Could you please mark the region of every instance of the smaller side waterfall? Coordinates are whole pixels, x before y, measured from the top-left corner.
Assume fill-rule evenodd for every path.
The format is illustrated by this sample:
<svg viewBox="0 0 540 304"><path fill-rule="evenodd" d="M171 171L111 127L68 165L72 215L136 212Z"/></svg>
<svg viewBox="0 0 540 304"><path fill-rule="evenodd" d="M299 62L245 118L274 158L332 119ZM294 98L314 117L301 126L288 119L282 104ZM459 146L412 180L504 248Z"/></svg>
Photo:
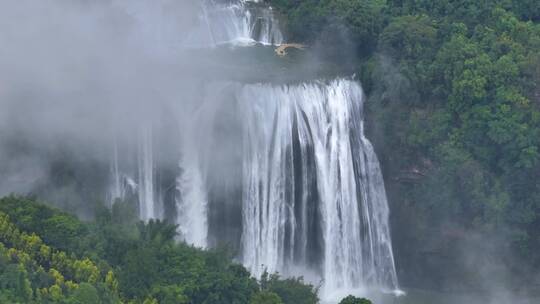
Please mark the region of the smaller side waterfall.
<svg viewBox="0 0 540 304"><path fill-rule="evenodd" d="M109 188L108 199L110 207L117 199L137 202L139 219L146 221L153 219L159 219L163 218L163 206L161 196L162 194L156 180L156 172L152 132L152 128L146 126L140 128L137 139L136 159L134 163L129 161L130 157L124 153L120 159L118 143L114 141L110 165L111 183Z"/></svg>
<svg viewBox="0 0 540 304"><path fill-rule="evenodd" d="M118 149L119 151L118 143L115 141L113 144L113 149L111 158L110 163L110 185L107 200L109 203L109 207L111 207L117 199L124 200L136 194L137 192L137 183L127 173L122 170L121 165L121 160L124 160L124 157L120 158Z"/></svg>
<svg viewBox="0 0 540 304"><path fill-rule="evenodd" d="M119 167L118 150L118 146L115 140L113 144L113 150L110 165L110 173L111 179L109 192L107 201L109 202L109 207L112 207L116 199L124 199L126 190L123 183L123 177L121 173Z"/></svg>
<svg viewBox="0 0 540 304"><path fill-rule="evenodd" d="M158 207L156 196L158 192L155 191L154 176L155 173L154 166L152 136L151 128L143 128L141 135L141 139L139 143L138 162L138 187L139 209L139 215L142 220L146 221L153 218L159 218L157 210L159 206Z"/></svg>
<svg viewBox="0 0 540 304"><path fill-rule="evenodd" d="M204 95L200 104L195 104L193 109L182 109L186 112L179 117L181 147L179 165L180 173L176 182L177 195L176 200L177 217L176 222L179 226L179 232L183 240L192 245L204 248L208 247L208 196L207 175L212 173L207 171L207 159L213 137L211 128L216 114L216 96Z"/></svg>
<svg viewBox="0 0 540 304"><path fill-rule="evenodd" d="M207 247L208 224L207 221L207 196L203 173L200 169L199 165L200 163L195 153L188 148L184 150L180 163L181 173L177 180L177 189L180 195L176 198L177 208L177 222L182 238L188 243L203 248Z"/></svg>
<svg viewBox="0 0 540 304"><path fill-rule="evenodd" d="M176 197L177 217L177 222L182 239L188 243L203 248L207 247L208 227L208 222L207 207L208 203L205 173L201 168L202 162L198 147L199 142L196 133L198 126L197 114L190 118L185 118L182 123L182 140L180 160L179 162L180 174L177 179L177 190L178 196Z"/></svg>

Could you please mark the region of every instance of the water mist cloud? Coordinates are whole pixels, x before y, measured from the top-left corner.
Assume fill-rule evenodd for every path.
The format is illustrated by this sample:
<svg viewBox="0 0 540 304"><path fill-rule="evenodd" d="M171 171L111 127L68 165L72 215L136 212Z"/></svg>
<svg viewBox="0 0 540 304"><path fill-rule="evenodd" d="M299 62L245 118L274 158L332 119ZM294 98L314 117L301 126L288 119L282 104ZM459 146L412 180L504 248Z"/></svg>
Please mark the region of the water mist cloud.
<svg viewBox="0 0 540 304"><path fill-rule="evenodd" d="M84 158L99 159L107 157L108 143L116 136L135 138L138 130L145 120L160 120L163 115L183 115L185 108L196 106L198 99L192 83L205 78L205 71L196 71L200 77L196 80L191 77L197 67L193 62L201 62L193 51L187 57L183 44L200 25L197 19L199 7L197 1L142 1L115 0L105 1L51 1L7 0L0 3L0 162L0 174L6 182L17 171L17 180L31 188L33 181L45 174L35 172L48 166L47 152L65 148ZM22 186L13 187L4 182L0 188L0 195L12 192L25 192Z"/></svg>

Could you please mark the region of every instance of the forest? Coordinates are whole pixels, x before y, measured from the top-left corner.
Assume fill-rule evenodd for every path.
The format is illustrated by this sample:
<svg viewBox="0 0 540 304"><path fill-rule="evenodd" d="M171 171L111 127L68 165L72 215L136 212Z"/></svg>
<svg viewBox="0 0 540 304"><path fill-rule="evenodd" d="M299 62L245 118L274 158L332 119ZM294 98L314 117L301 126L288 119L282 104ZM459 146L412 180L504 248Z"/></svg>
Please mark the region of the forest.
<svg viewBox="0 0 540 304"><path fill-rule="evenodd" d="M0 303L49 303L84 304L142 303L147 304L163 303L167 304L196 303L220 304L241 303L264 304L304 304L319 303L315 287L306 283L300 278L281 279L277 274L264 274L260 280L255 280L244 267L234 262L226 248L204 251L175 241L176 227L159 221L140 222L130 204L118 202L111 211L104 206L92 222L82 222L72 215L39 203L30 198L10 196L0 199Z"/></svg>

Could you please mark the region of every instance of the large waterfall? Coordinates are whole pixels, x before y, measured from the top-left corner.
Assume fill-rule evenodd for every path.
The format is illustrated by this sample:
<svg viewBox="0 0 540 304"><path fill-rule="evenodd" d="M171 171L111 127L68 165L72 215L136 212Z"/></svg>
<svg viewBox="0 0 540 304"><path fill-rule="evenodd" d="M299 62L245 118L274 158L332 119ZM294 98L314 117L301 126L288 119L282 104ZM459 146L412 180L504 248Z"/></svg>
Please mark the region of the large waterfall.
<svg viewBox="0 0 540 304"><path fill-rule="evenodd" d="M322 297L333 300L352 292L360 293L370 288L392 292L398 288L388 221L389 213L383 178L374 149L364 133L362 89L356 81L341 78L333 81L309 81L298 84L275 84L216 81L197 84L201 96L193 105L171 115L176 121L176 128L166 140L166 144L179 147L172 167L164 168L157 159L161 143L156 139L157 123L143 124L138 132L136 156L124 161L115 142L111 160L111 175L110 200L131 198L137 204L141 220L165 219L178 225L181 238L199 248L227 244L238 250L238 259L257 277L265 271L297 276L303 275L317 284L322 283ZM276 45L284 42L271 9L245 1L202 1L196 27L173 45L183 48L201 47L210 48L223 43Z"/></svg>
<svg viewBox="0 0 540 304"><path fill-rule="evenodd" d="M362 90L354 81L336 80L327 84L315 83L291 86L249 85L242 88L238 94L246 122L244 127L243 198L243 233L242 238L243 260L255 274L261 274L261 264L269 271L284 271L298 265L309 267L319 262L312 254L322 244L322 270L325 293L358 288L365 284L369 285L397 287L397 283L388 225L388 209L384 185L377 158L370 143L364 136L362 114Z"/></svg>

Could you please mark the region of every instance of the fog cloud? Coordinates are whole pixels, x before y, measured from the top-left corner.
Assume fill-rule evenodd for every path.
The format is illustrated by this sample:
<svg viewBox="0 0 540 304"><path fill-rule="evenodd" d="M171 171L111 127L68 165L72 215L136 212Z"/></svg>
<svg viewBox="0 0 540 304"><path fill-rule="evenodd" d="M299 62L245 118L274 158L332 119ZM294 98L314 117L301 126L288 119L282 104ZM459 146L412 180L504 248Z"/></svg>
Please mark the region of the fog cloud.
<svg viewBox="0 0 540 304"><path fill-rule="evenodd" d="M158 1L128 0L77 1L59 0L53 1L5 0L0 3L0 174L1 180L0 194L25 191L44 175L48 164L47 156L60 149L66 149L72 155L95 160L106 160L112 141L118 137L125 138L124 143L133 143L141 126L169 119L176 122L201 100L193 84L203 82L209 74L196 65L206 59L195 51L188 51L195 38L204 41L205 37L201 37L198 1L183 0L179 1L163 0ZM171 126L177 132L180 126Z"/></svg>

